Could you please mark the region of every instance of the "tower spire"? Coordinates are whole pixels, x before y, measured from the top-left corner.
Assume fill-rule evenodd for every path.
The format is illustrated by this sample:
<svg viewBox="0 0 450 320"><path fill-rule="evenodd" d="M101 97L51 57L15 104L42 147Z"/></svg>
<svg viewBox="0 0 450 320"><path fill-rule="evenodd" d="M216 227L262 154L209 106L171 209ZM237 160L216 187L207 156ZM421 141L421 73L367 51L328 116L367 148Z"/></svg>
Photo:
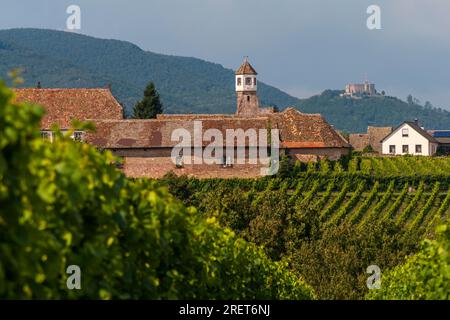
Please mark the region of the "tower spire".
<svg viewBox="0 0 450 320"><path fill-rule="evenodd" d="M243 116L253 116L259 113L259 101L257 95L257 72L251 65L248 61L248 56L244 56L244 60L242 64L235 73L236 77L237 110L237 114Z"/></svg>

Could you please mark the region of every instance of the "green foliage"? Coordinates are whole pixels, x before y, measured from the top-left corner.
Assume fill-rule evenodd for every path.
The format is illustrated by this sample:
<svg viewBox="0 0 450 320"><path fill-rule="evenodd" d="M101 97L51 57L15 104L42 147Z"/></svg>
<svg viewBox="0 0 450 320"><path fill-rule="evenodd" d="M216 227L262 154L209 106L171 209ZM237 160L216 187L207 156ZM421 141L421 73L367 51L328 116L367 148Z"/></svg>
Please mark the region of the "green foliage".
<svg viewBox="0 0 450 320"><path fill-rule="evenodd" d="M332 124L341 130L348 132L366 132L369 125L374 126L396 126L406 120L420 119L422 124L427 128L434 129L450 127L450 112L436 108L428 106L426 108L420 105L415 101L408 103L397 98L388 96L363 97L362 99L353 99L339 96L342 91L336 90L326 90L321 94L306 99L302 99L299 107L302 112L311 113L321 113Z"/></svg>
<svg viewBox="0 0 450 320"><path fill-rule="evenodd" d="M370 299L378 299L388 300L392 299L411 300L450 300L450 230L449 223L438 227L438 240L427 240L423 242L421 250L416 254L408 258L404 264L398 266L387 272L382 274L382 279L381 288L377 290L372 290L366 297Z"/></svg>
<svg viewBox="0 0 450 320"><path fill-rule="evenodd" d="M365 147L362 151L364 153L373 153L374 151L371 145L369 145Z"/></svg>
<svg viewBox="0 0 450 320"><path fill-rule="evenodd" d="M216 217L221 225L230 227L245 239L263 246L265 251L272 259L289 261L291 269L301 274L314 289L320 299L362 299L368 293L366 267L375 264L386 270L404 262L406 256L416 253L419 248L418 244L426 237L434 237L433 233L428 232L429 224L440 224L449 213L450 198L447 183L436 183L433 179L421 181L422 175L414 177L419 181L410 184L401 177L379 177L356 173L328 171L326 175L319 168L298 173L296 178L266 178L255 180L236 179L228 180L213 179L209 180L199 180L182 177L164 181L175 194L184 194L176 188L190 186L182 201L196 206L205 217ZM175 180L185 181L182 185ZM397 217L399 222L393 223ZM414 185L418 188L408 188Z"/></svg>
<svg viewBox="0 0 450 320"><path fill-rule="evenodd" d="M296 275L286 271L286 262L272 262L260 248L237 237L234 232L219 225L214 218L206 219L200 218L195 209L186 207L155 181L126 179L113 165L117 160L108 152L100 153L90 145L73 141L59 131L53 144L40 138L39 125L43 112L40 107L12 103L12 94L0 83L0 298L15 299L31 298L36 299L86 298L91 299L282 299L311 299L313 295L309 287ZM81 269L81 290L68 290L66 286L66 267L77 264Z"/></svg>
<svg viewBox="0 0 450 320"><path fill-rule="evenodd" d="M156 118L157 114L162 114L163 110L162 103L161 105L159 93L156 91L154 83L150 82L147 86L145 90L143 99L136 104L133 109L133 117L136 119L149 119Z"/></svg>

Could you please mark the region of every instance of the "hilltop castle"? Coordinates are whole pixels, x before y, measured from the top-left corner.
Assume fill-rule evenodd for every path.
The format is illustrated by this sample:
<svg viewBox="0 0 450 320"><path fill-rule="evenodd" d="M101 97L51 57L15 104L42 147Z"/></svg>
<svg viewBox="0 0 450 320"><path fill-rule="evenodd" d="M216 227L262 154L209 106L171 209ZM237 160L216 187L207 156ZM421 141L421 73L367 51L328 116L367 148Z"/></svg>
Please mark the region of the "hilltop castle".
<svg viewBox="0 0 450 320"><path fill-rule="evenodd" d="M261 108L257 93L257 73L246 59L236 72L235 78L237 105L236 114L161 114L155 119L146 120L124 119L122 108L108 89L55 89L37 88L15 89L15 93L18 100L42 105L47 110L41 124L41 131L44 138L52 139L51 124L57 124L63 130L69 129L71 119L94 121L96 132L75 131L74 138L91 144L99 148L109 150L124 160L122 169L129 177L147 177L158 178L171 171L179 175L185 174L201 178L211 178L216 177L229 178L233 177L252 178L260 176L261 163L255 164L250 161L239 163L230 159L225 159L219 164L196 164L196 151L203 151L209 144L203 140L200 145L193 145L193 152L182 157L193 157L174 164L171 154L178 141L172 141L174 130L181 129L190 134L195 141L196 127L200 123L203 130L214 129L216 133L225 137L230 130L241 130L244 134L244 139L236 147L249 156L254 147L250 141L258 141L254 135L257 130L277 129L279 133L278 150L281 154L285 154L293 160L308 161L324 158L335 160L348 153L351 147L344 138L329 125L320 114L304 114L291 107L279 113L273 107Z"/></svg>

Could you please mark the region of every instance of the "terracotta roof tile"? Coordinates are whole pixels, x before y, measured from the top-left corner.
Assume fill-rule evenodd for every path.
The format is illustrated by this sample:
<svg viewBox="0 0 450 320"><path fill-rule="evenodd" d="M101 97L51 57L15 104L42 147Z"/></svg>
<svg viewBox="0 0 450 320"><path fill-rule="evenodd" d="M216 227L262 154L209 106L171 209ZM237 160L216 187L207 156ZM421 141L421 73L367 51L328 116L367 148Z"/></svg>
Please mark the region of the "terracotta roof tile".
<svg viewBox="0 0 450 320"><path fill-rule="evenodd" d="M88 142L103 148L137 148L160 147L173 147L179 142L171 141L171 135L174 130L180 128L187 130L193 139L194 125L194 120L201 120L203 133L208 129L218 129L222 134L225 140L227 129L242 129L246 131L250 129L280 129L281 146L289 148L348 148L349 144L319 115L309 114L304 114L292 108L290 108L283 112L258 117L248 118L226 115L216 115L212 117L201 115L189 115L189 117L159 117L159 119L147 120L96 121L97 131L86 136ZM210 141L203 141L203 146L209 145Z"/></svg>
<svg viewBox="0 0 450 320"><path fill-rule="evenodd" d="M42 118L41 127L48 130L52 124L57 124L62 128L69 128L73 118L82 121L90 119L114 119L118 120L123 118L122 109L120 105L108 89L97 88L93 89L50 89L27 88L23 89L14 89L17 101L38 104L44 107L46 111L46 115Z"/></svg>
<svg viewBox="0 0 450 320"><path fill-rule="evenodd" d="M282 146L293 148L349 148L350 146L347 141L328 124L320 114L304 114L291 107L280 113L276 113L270 116L272 124L272 127L280 129L280 138Z"/></svg>
<svg viewBox="0 0 450 320"><path fill-rule="evenodd" d="M236 75L257 75L257 73L256 71L246 59L241 66L240 66L236 72Z"/></svg>

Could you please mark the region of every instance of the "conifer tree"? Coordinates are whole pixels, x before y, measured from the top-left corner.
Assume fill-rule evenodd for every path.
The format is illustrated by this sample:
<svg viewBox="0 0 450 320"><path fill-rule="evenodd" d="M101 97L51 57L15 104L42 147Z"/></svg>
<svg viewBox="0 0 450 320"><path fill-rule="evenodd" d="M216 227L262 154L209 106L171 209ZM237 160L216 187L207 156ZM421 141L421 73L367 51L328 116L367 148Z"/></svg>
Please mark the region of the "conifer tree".
<svg viewBox="0 0 450 320"><path fill-rule="evenodd" d="M156 118L156 114L161 114L163 111L163 107L160 101L160 97L157 91L153 82L150 82L147 86L145 90L143 99L136 104L133 109L133 118L138 119L149 119Z"/></svg>

